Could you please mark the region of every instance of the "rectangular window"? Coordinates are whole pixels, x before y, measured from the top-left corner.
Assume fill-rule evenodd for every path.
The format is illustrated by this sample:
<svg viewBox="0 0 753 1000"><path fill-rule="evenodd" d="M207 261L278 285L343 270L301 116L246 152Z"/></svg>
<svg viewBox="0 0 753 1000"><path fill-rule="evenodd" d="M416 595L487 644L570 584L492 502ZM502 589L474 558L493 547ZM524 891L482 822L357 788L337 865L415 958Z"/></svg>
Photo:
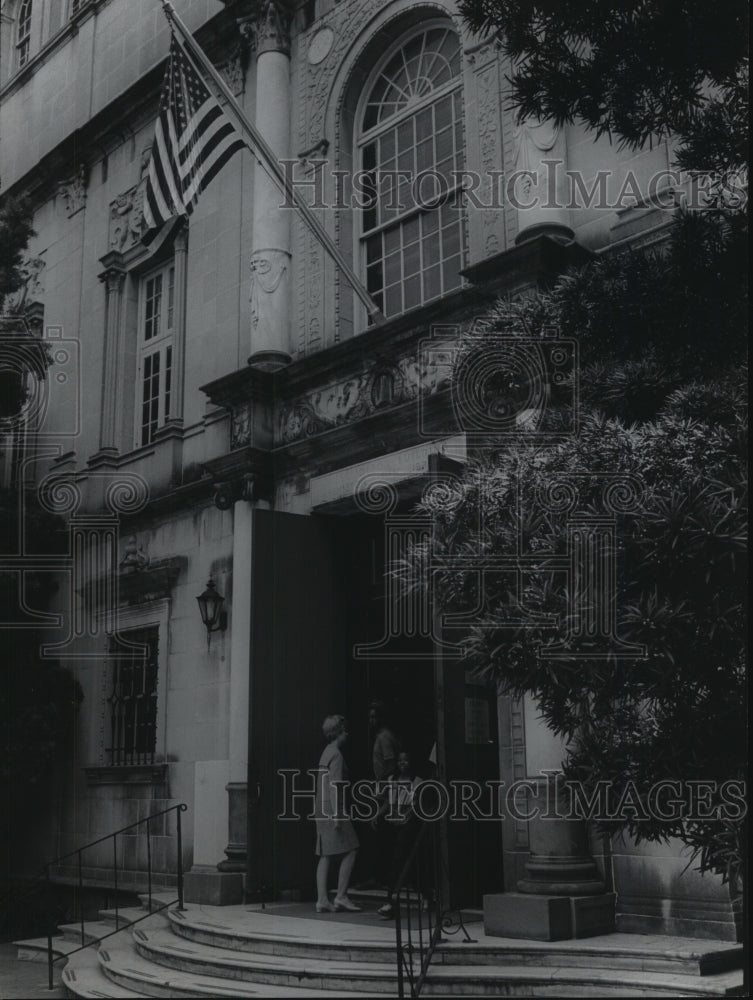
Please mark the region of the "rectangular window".
<svg viewBox="0 0 753 1000"><path fill-rule="evenodd" d="M136 442L137 447L151 444L156 433L171 417L174 318L175 310L175 268L171 263L145 276L141 281L139 345L139 367Z"/></svg>
<svg viewBox="0 0 753 1000"><path fill-rule="evenodd" d="M114 766L153 764L155 759L156 739L158 655L159 628L157 625L120 632L120 636L128 642L132 649L110 639L111 658L107 704L109 712L110 745L107 749L110 764Z"/></svg>

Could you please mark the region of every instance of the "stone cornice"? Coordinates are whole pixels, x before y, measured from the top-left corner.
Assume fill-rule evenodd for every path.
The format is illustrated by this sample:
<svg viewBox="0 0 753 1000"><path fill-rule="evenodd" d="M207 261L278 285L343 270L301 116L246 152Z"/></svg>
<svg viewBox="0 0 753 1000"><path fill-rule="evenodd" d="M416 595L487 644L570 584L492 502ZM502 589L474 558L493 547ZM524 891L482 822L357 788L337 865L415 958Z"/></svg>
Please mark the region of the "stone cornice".
<svg viewBox="0 0 753 1000"><path fill-rule="evenodd" d="M465 269L461 273L475 285L483 285L495 294L505 290L509 290L522 283L533 283L540 288L549 287L567 268L584 265L595 255L577 242L564 243L544 234L525 241Z"/></svg>

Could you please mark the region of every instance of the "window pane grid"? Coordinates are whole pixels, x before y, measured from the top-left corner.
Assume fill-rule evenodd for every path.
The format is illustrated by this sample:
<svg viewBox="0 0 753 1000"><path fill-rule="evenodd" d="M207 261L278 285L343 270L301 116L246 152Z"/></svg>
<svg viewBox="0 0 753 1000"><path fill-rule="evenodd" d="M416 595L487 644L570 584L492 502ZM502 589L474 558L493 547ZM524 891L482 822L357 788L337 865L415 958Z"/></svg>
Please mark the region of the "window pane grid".
<svg viewBox="0 0 753 1000"><path fill-rule="evenodd" d="M130 643L144 648L125 652L111 640L110 652L118 658L112 660L110 672L110 693L107 699L110 710L110 747L106 749L112 765L154 764L156 745L158 650L158 627L126 631L122 636Z"/></svg>
<svg viewBox="0 0 753 1000"><path fill-rule="evenodd" d="M158 430L171 418L173 378L173 336L175 320L176 288L175 266L171 263L158 271L144 277L141 284L142 304L140 337L139 380L136 428L136 447L142 447L152 443Z"/></svg>

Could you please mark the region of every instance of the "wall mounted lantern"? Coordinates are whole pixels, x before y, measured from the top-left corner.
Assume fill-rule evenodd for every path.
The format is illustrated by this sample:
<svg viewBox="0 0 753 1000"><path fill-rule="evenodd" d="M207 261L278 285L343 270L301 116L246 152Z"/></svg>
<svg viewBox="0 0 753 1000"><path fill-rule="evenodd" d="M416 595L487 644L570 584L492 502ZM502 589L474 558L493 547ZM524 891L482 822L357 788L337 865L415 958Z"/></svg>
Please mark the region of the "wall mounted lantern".
<svg viewBox="0 0 753 1000"><path fill-rule="evenodd" d="M207 631L207 647L209 651L211 640L211 634L216 631L225 631L227 627L227 613L223 610L224 598L217 592L214 580L210 578L203 593L196 598L198 603L202 621Z"/></svg>

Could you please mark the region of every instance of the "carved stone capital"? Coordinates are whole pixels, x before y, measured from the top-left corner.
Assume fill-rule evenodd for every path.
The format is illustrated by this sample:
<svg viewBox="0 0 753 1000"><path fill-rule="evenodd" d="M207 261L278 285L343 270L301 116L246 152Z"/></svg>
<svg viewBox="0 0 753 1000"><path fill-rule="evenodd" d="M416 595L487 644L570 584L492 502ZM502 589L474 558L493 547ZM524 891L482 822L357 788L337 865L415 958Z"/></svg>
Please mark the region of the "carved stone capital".
<svg viewBox="0 0 753 1000"><path fill-rule="evenodd" d="M214 504L220 510L227 510L238 500L253 502L266 496L268 492L261 489L261 483L259 475L254 473L246 473L237 478L214 483Z"/></svg>
<svg viewBox="0 0 753 1000"><path fill-rule="evenodd" d="M292 18L292 12L285 0L254 0L243 6L249 11L237 19L242 37L255 47L257 55L267 52L280 52L286 55L290 55L290 33Z"/></svg>

